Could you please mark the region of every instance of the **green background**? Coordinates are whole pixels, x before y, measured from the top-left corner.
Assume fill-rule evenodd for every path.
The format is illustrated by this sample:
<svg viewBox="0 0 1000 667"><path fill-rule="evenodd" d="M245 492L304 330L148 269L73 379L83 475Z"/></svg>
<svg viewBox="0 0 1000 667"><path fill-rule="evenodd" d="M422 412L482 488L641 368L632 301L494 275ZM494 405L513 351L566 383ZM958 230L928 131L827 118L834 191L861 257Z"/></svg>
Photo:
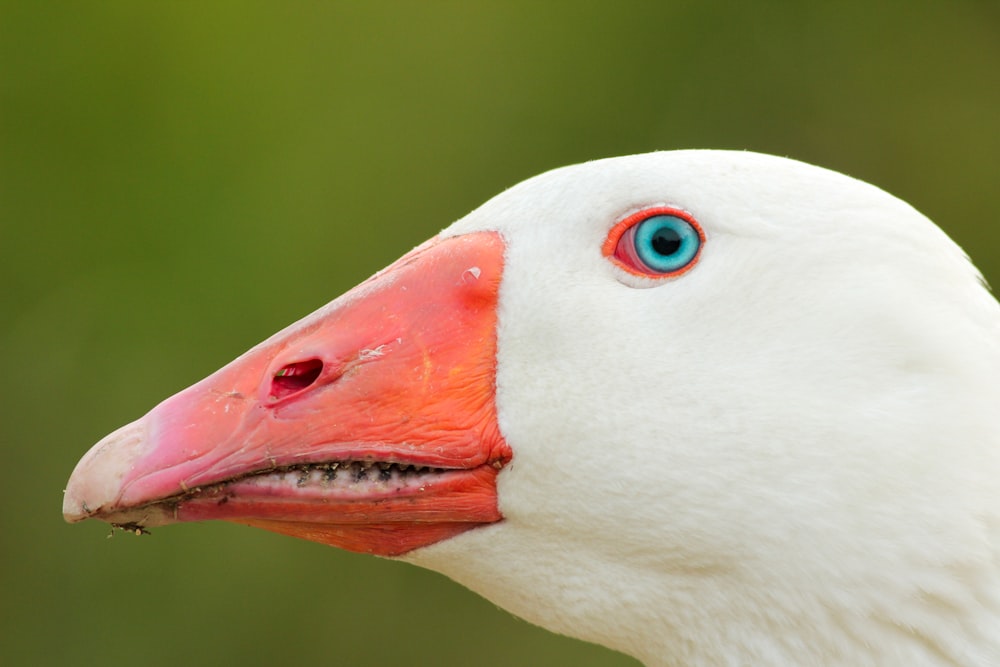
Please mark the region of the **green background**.
<svg viewBox="0 0 1000 667"><path fill-rule="evenodd" d="M909 201L941 224L968 250L988 278L1000 279L998 156L1000 152L1000 4L993 0L938 2L628 2L400 3L242 2L238 3L46 2L0 3L0 344L3 473L0 492L0 663L7 665L343 664L348 665L630 665L625 657L531 627L436 574L229 524L177 525L142 539L108 533L105 524L64 525L60 517L61 490L78 457L98 438L210 372L274 331L324 303L505 187L548 168L598 157L678 147L746 148L795 157L867 179Z"/></svg>

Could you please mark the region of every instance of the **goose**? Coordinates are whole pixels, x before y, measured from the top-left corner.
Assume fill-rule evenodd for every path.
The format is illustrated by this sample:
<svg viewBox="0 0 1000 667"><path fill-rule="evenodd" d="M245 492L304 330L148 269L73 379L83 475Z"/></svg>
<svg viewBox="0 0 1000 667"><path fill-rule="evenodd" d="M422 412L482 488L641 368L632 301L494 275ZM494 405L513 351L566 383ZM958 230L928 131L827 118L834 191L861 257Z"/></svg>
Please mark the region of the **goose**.
<svg viewBox="0 0 1000 667"><path fill-rule="evenodd" d="M63 496L65 520L100 519L136 532L174 522L222 519L438 570L533 624L630 654L648 665L780 665L921 666L1000 665L1000 308L966 254L936 226L906 203L869 184L790 159L739 151L685 150L599 160L546 172L503 192L373 277L97 443L77 464Z"/></svg>

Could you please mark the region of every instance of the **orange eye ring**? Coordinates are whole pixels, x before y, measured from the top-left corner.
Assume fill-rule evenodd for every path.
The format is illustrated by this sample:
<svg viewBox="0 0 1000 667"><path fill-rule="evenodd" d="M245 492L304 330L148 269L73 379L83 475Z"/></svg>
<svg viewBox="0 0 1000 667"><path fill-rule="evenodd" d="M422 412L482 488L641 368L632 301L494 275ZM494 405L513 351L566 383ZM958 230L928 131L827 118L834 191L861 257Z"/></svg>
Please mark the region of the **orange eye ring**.
<svg viewBox="0 0 1000 667"><path fill-rule="evenodd" d="M645 209L632 214L615 224L602 247L602 253L625 271L641 277L660 279L677 277L687 272L697 264L705 241L705 234L700 225L690 213L674 207L658 206Z"/></svg>

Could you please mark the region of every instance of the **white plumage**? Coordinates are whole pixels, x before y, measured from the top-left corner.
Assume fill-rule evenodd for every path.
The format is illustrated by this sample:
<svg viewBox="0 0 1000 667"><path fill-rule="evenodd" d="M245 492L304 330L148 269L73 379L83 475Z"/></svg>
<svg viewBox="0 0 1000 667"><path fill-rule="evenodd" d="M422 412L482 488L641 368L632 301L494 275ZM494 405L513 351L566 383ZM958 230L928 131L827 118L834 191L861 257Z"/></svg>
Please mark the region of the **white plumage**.
<svg viewBox="0 0 1000 667"><path fill-rule="evenodd" d="M960 249L919 212L873 186L803 163L750 153L682 151L604 160L553 171L513 187L451 227L445 234L497 228L509 242L500 303L497 404L501 426L516 456L498 483L505 521L416 552L410 561L440 570L522 617L559 632L612 646L654 665L1000 665L1000 348L1000 309ZM676 279L649 287L595 253L613 223L632 210L664 203L689 211L701 222L707 237L698 267Z"/></svg>

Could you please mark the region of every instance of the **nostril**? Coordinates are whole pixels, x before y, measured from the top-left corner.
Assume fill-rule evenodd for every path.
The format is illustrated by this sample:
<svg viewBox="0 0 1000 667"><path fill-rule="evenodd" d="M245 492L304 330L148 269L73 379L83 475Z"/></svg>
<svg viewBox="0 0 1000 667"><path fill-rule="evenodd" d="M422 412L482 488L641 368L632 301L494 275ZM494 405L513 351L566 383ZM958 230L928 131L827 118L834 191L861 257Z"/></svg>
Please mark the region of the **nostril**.
<svg viewBox="0 0 1000 667"><path fill-rule="evenodd" d="M270 395L271 399L280 399L307 388L317 380L323 368L323 362L317 358L289 364L277 371L272 379Z"/></svg>

